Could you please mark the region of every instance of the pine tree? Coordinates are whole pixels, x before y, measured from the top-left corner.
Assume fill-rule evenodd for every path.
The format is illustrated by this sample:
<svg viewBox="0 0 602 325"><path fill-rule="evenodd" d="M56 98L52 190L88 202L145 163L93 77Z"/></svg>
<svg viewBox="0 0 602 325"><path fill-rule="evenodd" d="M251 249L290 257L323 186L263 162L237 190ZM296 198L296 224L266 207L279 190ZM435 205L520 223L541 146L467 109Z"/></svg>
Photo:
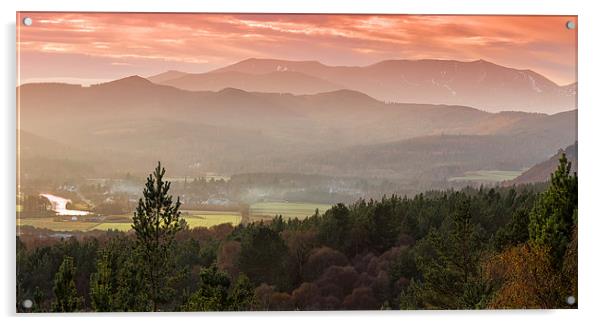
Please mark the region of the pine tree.
<svg viewBox="0 0 602 325"><path fill-rule="evenodd" d="M179 220L180 214L179 209L181 204L178 198L174 205L172 196L168 194L171 183L162 180L166 172L159 162L154 172L148 176L143 193L144 197L140 199L133 219L133 226L137 240L137 247L143 256L146 285L148 285L150 298L153 306L153 311L157 311L160 303L165 299L166 285L172 272L173 266L171 256L171 251L176 233L182 228Z"/></svg>
<svg viewBox="0 0 602 325"><path fill-rule="evenodd" d="M472 215L470 209L470 201L467 199L462 199L459 208L454 215L453 221L454 225L453 231L451 236L453 248L451 256L456 265L460 270L462 277L464 283L468 283L469 277L474 273L476 264L476 256L473 251L474 245L474 226L472 222Z"/></svg>
<svg viewBox="0 0 602 325"><path fill-rule="evenodd" d="M200 273L200 280L199 289L194 293L191 296L183 307L183 310L190 311L224 311L229 309L229 304L228 293L231 283L230 279L226 273L219 270L215 264L207 268L203 268Z"/></svg>
<svg viewBox="0 0 602 325"><path fill-rule="evenodd" d="M279 234L271 229L267 226L260 225L251 227L249 231L241 240L241 249L238 264L240 271L246 274L254 284L259 284L263 282L274 284L281 289L288 288L289 275L285 273L286 267L286 257L288 250L286 244Z"/></svg>
<svg viewBox="0 0 602 325"><path fill-rule="evenodd" d="M45 312L43 304L44 300L44 294L41 289L37 286L36 286L34 290L33 297L33 307L32 311L37 312Z"/></svg>
<svg viewBox="0 0 602 325"><path fill-rule="evenodd" d="M255 303L254 287L249 278L242 273L238 277L234 283L232 283L227 273L219 270L215 264L203 269L200 272L200 281L198 290L190 296L182 307L182 310L189 311L245 311L252 310Z"/></svg>
<svg viewBox="0 0 602 325"><path fill-rule="evenodd" d="M125 259L118 270L117 275L117 286L113 302L116 311L123 311L144 312L152 310L152 304L150 300L149 293L146 287L145 272L140 267L144 262L142 257L137 250L133 250Z"/></svg>
<svg viewBox="0 0 602 325"><path fill-rule="evenodd" d="M244 274L240 274L237 279L232 288L229 297L229 302L230 310L237 311L245 311L252 310L255 302L254 299L254 287L251 282L249 278Z"/></svg>
<svg viewBox="0 0 602 325"><path fill-rule="evenodd" d="M111 282L112 278L112 271L110 267L109 259L107 254L104 254L97 262L97 273L93 273L90 278L90 295L92 308L96 311L103 312L113 311L113 305L112 286Z"/></svg>
<svg viewBox="0 0 602 325"><path fill-rule="evenodd" d="M418 244L417 268L422 273L423 279L422 283L414 283L402 297L401 308L412 308L457 309L472 309L481 307L488 290L481 281L479 263L482 248L480 244L482 240L472 220L470 199L466 197L460 197L452 219L451 229L447 233L441 229L431 231L422 243ZM407 297L411 293L416 297Z"/></svg>
<svg viewBox="0 0 602 325"><path fill-rule="evenodd" d="M52 310L55 312L73 312L77 310L82 299L78 295L74 280L75 278L76 269L73 262L73 258L69 256L65 256L61 265L57 273L55 274L53 291L56 299L52 306Z"/></svg>
<svg viewBox="0 0 602 325"><path fill-rule="evenodd" d="M559 164L557 169L551 176L551 183L548 189L544 192L540 194L530 214L529 233L530 237L530 241L536 245L549 247L556 265L560 262L571 239L571 235L575 224L575 212L578 203L577 196L578 190L576 173L570 174L571 167L571 163L567 161L566 155L563 153L559 160Z"/></svg>

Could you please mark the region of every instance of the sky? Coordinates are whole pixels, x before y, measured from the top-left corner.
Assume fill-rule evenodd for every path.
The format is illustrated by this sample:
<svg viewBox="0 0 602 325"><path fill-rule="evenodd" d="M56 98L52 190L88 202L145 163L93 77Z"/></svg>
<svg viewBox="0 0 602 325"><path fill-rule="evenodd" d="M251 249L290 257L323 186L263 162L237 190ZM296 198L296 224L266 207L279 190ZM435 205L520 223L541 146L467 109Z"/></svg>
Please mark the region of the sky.
<svg viewBox="0 0 602 325"><path fill-rule="evenodd" d="M513 68L534 70L560 85L576 82L576 61L577 29L566 29L567 20L577 21L575 16L457 16L409 15L323 15L225 14L143 14L121 13L18 13L17 40L19 83L52 81L87 84L102 82L132 75L148 76L171 70L178 70L193 73L205 72L250 58L269 58L291 60L316 60L328 65L363 66L390 59L449 59L467 61L482 59ZM21 23L26 16L33 19L32 26L25 26Z"/></svg>

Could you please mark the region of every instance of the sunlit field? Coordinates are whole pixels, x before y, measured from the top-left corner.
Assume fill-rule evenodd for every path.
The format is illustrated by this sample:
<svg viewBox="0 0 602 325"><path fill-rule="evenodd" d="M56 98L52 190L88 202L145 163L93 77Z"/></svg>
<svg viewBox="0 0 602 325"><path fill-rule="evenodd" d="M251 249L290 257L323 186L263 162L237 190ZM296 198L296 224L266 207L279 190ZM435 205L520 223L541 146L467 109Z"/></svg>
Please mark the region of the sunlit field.
<svg viewBox="0 0 602 325"><path fill-rule="evenodd" d="M209 228L217 225L229 223L233 225L236 225L240 224L242 218L239 212L233 211L184 211L181 218L184 218L188 224L190 228L203 227Z"/></svg>
<svg viewBox="0 0 602 325"><path fill-rule="evenodd" d="M99 222L87 221L84 217L77 220L59 220L54 217L36 218L19 218L17 226L31 226L42 229L47 229L55 231L82 231L101 230L105 231L109 229L123 231L129 231L131 228L131 219L132 215L124 214L125 215L106 216L106 222ZM234 225L240 224L241 220L240 212L232 211L184 211L180 218L185 219L190 228L204 227L208 228L218 225L228 223Z"/></svg>
<svg viewBox="0 0 602 325"><path fill-rule="evenodd" d="M74 221L58 221L53 217L45 217L43 218L21 218L17 219L17 227L22 226L31 226L42 229L46 229L56 231L87 231L99 225L98 222Z"/></svg>
<svg viewBox="0 0 602 325"><path fill-rule="evenodd" d="M317 208L322 214L332 206L326 204L308 203L277 202L258 202L260 203L255 203L250 206L250 213L252 218L261 219L270 219L278 215L282 215L283 218L305 218L314 214Z"/></svg>
<svg viewBox="0 0 602 325"><path fill-rule="evenodd" d="M123 222L105 222L97 225L87 230L102 230L104 231L111 230L128 231L133 228L131 228L131 223Z"/></svg>
<svg viewBox="0 0 602 325"><path fill-rule="evenodd" d="M496 182L500 182L504 181L511 180L519 176L524 170L513 171L491 170L481 170L477 171L473 171L465 172L464 176L454 177L447 179L452 182L455 181L481 182L490 182L488 183Z"/></svg>

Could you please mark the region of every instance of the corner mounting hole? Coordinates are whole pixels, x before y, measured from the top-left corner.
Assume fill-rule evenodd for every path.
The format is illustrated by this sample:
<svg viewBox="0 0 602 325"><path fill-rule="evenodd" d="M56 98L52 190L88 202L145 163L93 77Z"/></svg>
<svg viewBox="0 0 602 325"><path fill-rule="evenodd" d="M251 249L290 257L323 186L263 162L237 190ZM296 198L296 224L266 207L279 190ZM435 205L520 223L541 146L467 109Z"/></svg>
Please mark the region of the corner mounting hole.
<svg viewBox="0 0 602 325"><path fill-rule="evenodd" d="M32 308L33 304L32 300L28 299L27 299L22 302L22 306L27 309L28 309Z"/></svg>
<svg viewBox="0 0 602 325"><path fill-rule="evenodd" d="M574 21L567 21L566 24L566 28L572 30L573 28L574 30L576 26Z"/></svg>
<svg viewBox="0 0 602 325"><path fill-rule="evenodd" d="M576 298L573 296L568 296L566 300L569 305L574 305L576 301Z"/></svg>

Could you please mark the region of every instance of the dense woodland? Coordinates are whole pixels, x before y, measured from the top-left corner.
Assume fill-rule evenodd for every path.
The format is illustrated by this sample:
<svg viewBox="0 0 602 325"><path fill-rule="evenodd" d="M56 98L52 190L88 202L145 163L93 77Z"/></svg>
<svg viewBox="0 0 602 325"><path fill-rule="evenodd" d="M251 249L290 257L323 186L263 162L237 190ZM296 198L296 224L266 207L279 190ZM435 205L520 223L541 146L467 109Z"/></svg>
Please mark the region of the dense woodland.
<svg viewBox="0 0 602 325"><path fill-rule="evenodd" d="M414 197L386 196L380 199L360 200L348 205L338 204L321 214L317 212L307 219L284 219L278 215L271 221L236 226L222 225L211 228L190 229L179 215L180 201L170 196L170 183L163 181L164 170L160 165L148 179L135 213L131 232L108 231L99 236L62 239L17 238L17 308L18 312L127 311L181 311L426 309L547 308L576 308L577 304L567 304L567 296L577 297L577 178L563 154L555 172L545 184L425 192ZM27 299L33 300L33 307L27 310L21 303Z"/></svg>

